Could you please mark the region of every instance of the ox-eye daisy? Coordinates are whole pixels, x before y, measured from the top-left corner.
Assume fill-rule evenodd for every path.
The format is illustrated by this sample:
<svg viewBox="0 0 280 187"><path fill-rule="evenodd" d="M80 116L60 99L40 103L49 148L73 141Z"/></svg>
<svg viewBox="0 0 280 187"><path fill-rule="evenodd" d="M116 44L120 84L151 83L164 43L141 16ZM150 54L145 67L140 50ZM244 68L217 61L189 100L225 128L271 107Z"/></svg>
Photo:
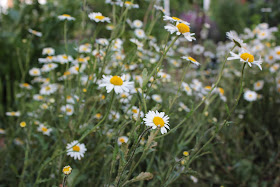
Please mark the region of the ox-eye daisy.
<svg viewBox="0 0 280 187"><path fill-rule="evenodd" d="M55 54L55 50L53 48L47 47L48 48L44 48L42 52L43 55L49 55L50 56Z"/></svg>
<svg viewBox="0 0 280 187"><path fill-rule="evenodd" d="M98 12L93 12L89 14L88 17L92 20L96 22L106 22L110 23L110 18L103 16L102 13Z"/></svg>
<svg viewBox="0 0 280 187"><path fill-rule="evenodd" d="M254 83L254 90L256 90L257 91L262 89L264 85L264 81L262 80L258 80L258 81Z"/></svg>
<svg viewBox="0 0 280 187"><path fill-rule="evenodd" d="M261 63L262 65L262 62L261 57L259 60L255 61L254 56L244 49L240 49L242 50L238 53L240 54L236 54L232 52L229 53L233 56L227 58L227 60L232 60L239 59L241 62L248 63L248 64L251 68L252 64L257 65L262 71Z"/></svg>
<svg viewBox="0 0 280 187"><path fill-rule="evenodd" d="M124 143L127 143L128 141L128 137L124 136L122 136L118 138L118 145L120 145Z"/></svg>
<svg viewBox="0 0 280 187"><path fill-rule="evenodd" d="M176 22L183 23L187 25L191 25L186 21L179 19L181 18L166 16L168 15L164 15L163 18L164 21L169 21L173 23Z"/></svg>
<svg viewBox="0 0 280 187"><path fill-rule="evenodd" d="M68 14L61 14L63 15L59 15L58 18L60 20L66 20L71 21L76 19Z"/></svg>
<svg viewBox="0 0 280 187"><path fill-rule="evenodd" d="M6 115L9 116L18 116L16 117L20 116L20 112L18 111L13 111L11 112L6 112Z"/></svg>
<svg viewBox="0 0 280 187"><path fill-rule="evenodd" d="M193 38L194 33L190 33L190 28L186 23L182 23L178 22L177 21L176 26L171 24L166 25L164 28L172 34L176 32L177 35L182 35L189 41L191 41L196 40L194 36Z"/></svg>
<svg viewBox="0 0 280 187"><path fill-rule="evenodd" d="M67 155L71 156L72 157L76 160L76 159L81 160L82 157L84 157L84 154L87 150L85 146L85 144L78 143L77 139L76 141L75 139L74 141L68 144L67 145L66 147L67 151Z"/></svg>
<svg viewBox="0 0 280 187"><path fill-rule="evenodd" d="M40 69L38 68L33 68L29 70L29 74L32 76L40 76L41 74Z"/></svg>
<svg viewBox="0 0 280 187"><path fill-rule="evenodd" d="M38 131L43 133L45 135L49 136L52 130L51 128L48 128L44 125L42 124L41 123L37 129Z"/></svg>
<svg viewBox="0 0 280 187"><path fill-rule="evenodd" d="M256 92L249 90L247 90L244 94L244 99L250 102L257 100L257 96L258 96Z"/></svg>
<svg viewBox="0 0 280 187"><path fill-rule="evenodd" d="M29 29L28 28L28 32L39 37L42 37L42 33L35 30Z"/></svg>
<svg viewBox="0 0 280 187"><path fill-rule="evenodd" d="M67 175L71 174L72 168L68 165L69 166L65 166L62 171L65 175Z"/></svg>
<svg viewBox="0 0 280 187"><path fill-rule="evenodd" d="M132 88L133 90L133 82L125 81L125 75L119 76L113 76L111 75L107 76L103 75L102 83L98 86L101 87L106 87L107 93L111 92L114 88L114 90L118 95L118 93L129 92Z"/></svg>
<svg viewBox="0 0 280 187"><path fill-rule="evenodd" d="M198 66L201 64L198 62L193 58L189 56L184 56L182 57L181 58L191 62L192 63Z"/></svg>
<svg viewBox="0 0 280 187"><path fill-rule="evenodd" d="M73 105L67 104L66 105L61 107L61 111L65 113L66 113L66 115L70 116L74 113L74 109Z"/></svg>
<svg viewBox="0 0 280 187"><path fill-rule="evenodd" d="M168 125L169 121L168 122L169 117L163 112L153 111L149 111L145 116L145 118L143 119L146 125L152 127L152 129L156 129L158 126L160 129L162 134L167 133L167 129L170 129Z"/></svg>
<svg viewBox="0 0 280 187"><path fill-rule="evenodd" d="M226 33L228 39L229 39L233 42L239 47L245 46L246 45L242 42L244 41L240 39L235 31L230 31Z"/></svg>

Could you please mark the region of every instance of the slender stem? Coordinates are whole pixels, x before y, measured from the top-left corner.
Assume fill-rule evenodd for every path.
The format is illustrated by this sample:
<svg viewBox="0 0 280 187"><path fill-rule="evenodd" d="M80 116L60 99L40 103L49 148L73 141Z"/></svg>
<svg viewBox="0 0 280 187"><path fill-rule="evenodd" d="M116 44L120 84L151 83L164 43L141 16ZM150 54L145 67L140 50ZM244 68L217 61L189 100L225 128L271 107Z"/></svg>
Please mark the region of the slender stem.
<svg viewBox="0 0 280 187"><path fill-rule="evenodd" d="M222 77L224 68L225 68L225 65L227 61L228 56L229 56L231 50L232 51L236 46L235 44L233 47L229 52L226 57L224 61L221 69L218 75L216 83L214 85L208 93L204 98L195 108L190 111L190 112L187 116L187 117L182 120L176 127L172 129L168 132L164 134L157 137L155 138L157 139L165 136L173 132L179 128L189 117L193 115L193 114L205 101L205 100L209 98L212 92L218 85Z"/></svg>
<svg viewBox="0 0 280 187"><path fill-rule="evenodd" d="M178 98L178 94L180 93L181 89L182 85L181 87L183 81L185 77L185 75L187 71L190 64L190 62L188 62L188 63L184 70L183 71L182 77L180 83L179 82L179 87L176 94L169 107L168 112L169 112L177 98Z"/></svg>
<svg viewBox="0 0 280 187"><path fill-rule="evenodd" d="M142 87L142 89L143 91L145 87L150 79L155 73L158 68L159 67L160 67L163 61L166 56L166 55L169 50L174 44L180 36L181 35L179 35L175 37L172 42L165 51L161 57L160 61L158 62L152 71L149 75L143 82Z"/></svg>
<svg viewBox="0 0 280 187"><path fill-rule="evenodd" d="M128 160L121 173L118 181L117 185L118 187L121 180L121 178L123 174L123 173L128 165L132 159L135 153L136 149L138 146L142 138L146 133L147 132L153 127L150 127L148 128L142 132L138 139L137 144L136 142L136 147L135 145L131 156Z"/></svg>

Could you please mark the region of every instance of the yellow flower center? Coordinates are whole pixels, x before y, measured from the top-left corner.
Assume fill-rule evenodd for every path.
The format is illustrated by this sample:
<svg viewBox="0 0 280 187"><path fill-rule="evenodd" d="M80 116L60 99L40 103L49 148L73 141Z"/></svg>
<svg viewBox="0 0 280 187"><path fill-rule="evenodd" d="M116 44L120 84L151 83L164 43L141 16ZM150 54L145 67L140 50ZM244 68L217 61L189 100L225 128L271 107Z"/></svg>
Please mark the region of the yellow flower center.
<svg viewBox="0 0 280 187"><path fill-rule="evenodd" d="M79 67L78 66L74 68L76 69L74 70L79 71Z"/></svg>
<svg viewBox="0 0 280 187"><path fill-rule="evenodd" d="M123 142L124 144L125 140L124 138L120 138L119 140L122 144Z"/></svg>
<svg viewBox="0 0 280 187"><path fill-rule="evenodd" d="M64 71L64 76L66 76L72 74L68 71L66 71L65 73Z"/></svg>
<svg viewBox="0 0 280 187"><path fill-rule="evenodd" d="M72 112L72 109L70 108L66 108L67 113L68 112Z"/></svg>
<svg viewBox="0 0 280 187"><path fill-rule="evenodd" d="M160 117L156 117L158 116L154 117L153 122L156 126L164 127L164 120Z"/></svg>
<svg viewBox="0 0 280 187"><path fill-rule="evenodd" d="M101 15L99 15L95 16L96 19L103 20L105 17Z"/></svg>
<svg viewBox="0 0 280 187"><path fill-rule="evenodd" d="M46 127L42 127L41 129L43 132L47 132L48 129Z"/></svg>
<svg viewBox="0 0 280 187"><path fill-rule="evenodd" d="M119 86L123 85L123 79L122 81L121 77L117 76L113 76L110 80L110 83L114 85Z"/></svg>
<svg viewBox="0 0 280 187"><path fill-rule="evenodd" d="M258 87L262 85L261 84L260 82L256 82L258 83L256 84Z"/></svg>
<svg viewBox="0 0 280 187"><path fill-rule="evenodd" d="M280 55L280 49L278 52L277 50L277 55Z"/></svg>
<svg viewBox="0 0 280 187"><path fill-rule="evenodd" d="M68 17L72 17L68 14L64 14L61 16Z"/></svg>
<svg viewBox="0 0 280 187"><path fill-rule="evenodd" d="M133 5L133 3L129 1L126 1L125 4L129 5Z"/></svg>
<svg viewBox="0 0 280 187"><path fill-rule="evenodd" d="M40 72L37 70L33 70L33 74L38 74Z"/></svg>
<svg viewBox="0 0 280 187"><path fill-rule="evenodd" d="M28 83L24 83L23 85L24 87L28 87L30 85Z"/></svg>
<svg viewBox="0 0 280 187"><path fill-rule="evenodd" d="M249 60L247 61L249 62L253 62L254 60L254 56L248 53L242 53L240 57L245 61Z"/></svg>
<svg viewBox="0 0 280 187"><path fill-rule="evenodd" d="M172 17L172 19L179 21L180 20L182 20L176 17Z"/></svg>
<svg viewBox="0 0 280 187"><path fill-rule="evenodd" d="M12 115L10 116L15 116L17 114L14 112L9 113Z"/></svg>
<svg viewBox="0 0 280 187"><path fill-rule="evenodd" d="M194 58L190 57L188 57L189 60L193 62L197 62L196 61Z"/></svg>
<svg viewBox="0 0 280 187"><path fill-rule="evenodd" d="M178 28L179 32L184 34L185 33L190 32L190 29L188 25L187 27L187 25L183 23L179 23L176 27Z"/></svg>
<svg viewBox="0 0 280 187"><path fill-rule="evenodd" d="M67 60L69 58L65 55L63 55L62 58Z"/></svg>
<svg viewBox="0 0 280 187"><path fill-rule="evenodd" d="M26 122L21 122L20 125L21 127L25 127L26 126Z"/></svg>
<svg viewBox="0 0 280 187"><path fill-rule="evenodd" d="M183 154L185 156L189 156L189 152L188 151L184 151Z"/></svg>
<svg viewBox="0 0 280 187"><path fill-rule="evenodd" d="M189 86L185 86L185 88L187 91L191 91L190 90Z"/></svg>
<svg viewBox="0 0 280 187"><path fill-rule="evenodd" d="M97 118L100 118L101 116L100 112L99 114L98 112L96 115Z"/></svg>
<svg viewBox="0 0 280 187"><path fill-rule="evenodd" d="M47 91L51 90L50 86L46 86L45 89Z"/></svg>
<svg viewBox="0 0 280 187"><path fill-rule="evenodd" d="M132 109L132 111L133 113L137 113L138 112L137 109Z"/></svg>
<svg viewBox="0 0 280 187"><path fill-rule="evenodd" d="M47 59L52 60L54 58L52 56L48 56Z"/></svg>
<svg viewBox="0 0 280 187"><path fill-rule="evenodd" d="M269 56L269 59L272 60L273 60L273 56Z"/></svg>
<svg viewBox="0 0 280 187"><path fill-rule="evenodd" d="M219 88L219 91L221 95L224 95L224 89L223 88Z"/></svg>
<svg viewBox="0 0 280 187"><path fill-rule="evenodd" d="M64 167L63 169L63 173L67 174L71 171L71 167L69 165L68 167Z"/></svg>
<svg viewBox="0 0 280 187"><path fill-rule="evenodd" d="M71 99L72 97L71 96L67 96L67 100Z"/></svg>
<svg viewBox="0 0 280 187"><path fill-rule="evenodd" d="M72 150L73 148L73 151L78 152L80 151L80 147L78 145L74 145L76 146L73 146Z"/></svg>

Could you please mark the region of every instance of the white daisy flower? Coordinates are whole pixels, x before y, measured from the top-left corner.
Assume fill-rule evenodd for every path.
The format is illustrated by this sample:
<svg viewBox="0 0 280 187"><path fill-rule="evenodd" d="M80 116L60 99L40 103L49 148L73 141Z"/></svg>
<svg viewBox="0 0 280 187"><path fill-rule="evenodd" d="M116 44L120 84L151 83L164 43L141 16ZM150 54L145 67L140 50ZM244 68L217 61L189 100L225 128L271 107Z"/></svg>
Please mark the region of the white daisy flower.
<svg viewBox="0 0 280 187"><path fill-rule="evenodd" d="M183 89L187 94L187 95L191 96L192 94L192 90L188 84L184 82L182 82L182 85L181 85Z"/></svg>
<svg viewBox="0 0 280 187"><path fill-rule="evenodd" d="M118 145L120 145L124 143L127 143L128 141L128 137L124 136L122 136L118 138Z"/></svg>
<svg viewBox="0 0 280 187"><path fill-rule="evenodd" d="M278 47L275 47L274 51L274 55L277 60L279 60L280 58L280 46L276 46Z"/></svg>
<svg viewBox="0 0 280 187"><path fill-rule="evenodd" d="M179 102L179 105L181 109L182 111L182 109L187 112L190 112L190 110L183 102Z"/></svg>
<svg viewBox="0 0 280 187"><path fill-rule="evenodd" d="M132 116L134 120L138 120L137 119L139 115L139 112L140 114L141 119L144 115L144 113L143 112L139 110L140 109L135 106L132 106L132 107L129 112L129 113L133 115L134 116Z"/></svg>
<svg viewBox="0 0 280 187"><path fill-rule="evenodd" d="M29 74L32 76L40 76L41 74L40 69L38 68L33 68L29 70Z"/></svg>
<svg viewBox="0 0 280 187"><path fill-rule="evenodd" d="M160 95L156 94L155 94L153 96L152 94L152 99L157 102L160 103L162 102L162 97Z"/></svg>
<svg viewBox="0 0 280 187"><path fill-rule="evenodd" d="M98 12L93 12L88 15L88 17L92 20L98 23L99 22L106 22L110 23L110 18L108 17L103 16L102 13Z"/></svg>
<svg viewBox="0 0 280 187"><path fill-rule="evenodd" d="M240 39L235 31L230 31L226 33L226 34L228 38L229 39L233 42L238 46L241 47L246 45L242 42L244 41Z"/></svg>
<svg viewBox="0 0 280 187"><path fill-rule="evenodd" d="M107 76L103 75L103 79L101 81L102 83L98 86L101 87L106 87L107 93L111 92L114 88L114 90L117 94L125 92L130 92L131 88L132 90L133 88L134 83L133 82L125 81L125 75L119 76L113 76L111 75Z"/></svg>
<svg viewBox="0 0 280 187"><path fill-rule="evenodd" d="M135 38L131 38L130 41L135 44L136 44L138 50L142 51L143 49L143 45L144 47L143 43L142 43L138 40Z"/></svg>
<svg viewBox="0 0 280 187"><path fill-rule="evenodd" d="M29 31L30 33L39 37L42 37L42 33L31 29L28 29L28 33Z"/></svg>
<svg viewBox="0 0 280 187"><path fill-rule="evenodd" d="M117 112L113 111L109 114L109 119L115 121L113 122L117 122L119 120L120 116L121 115Z"/></svg>
<svg viewBox="0 0 280 187"><path fill-rule="evenodd" d="M43 95L49 95L57 91L58 87L56 84L51 84L43 86L40 90L40 94Z"/></svg>
<svg viewBox="0 0 280 187"><path fill-rule="evenodd" d="M96 43L97 43L104 46L108 46L109 45L109 41L105 38L98 38L100 39L96 39Z"/></svg>
<svg viewBox="0 0 280 187"><path fill-rule="evenodd" d="M6 112L6 114L5 112L6 116L14 116L18 117L22 114L18 111L13 111L11 112Z"/></svg>
<svg viewBox="0 0 280 187"><path fill-rule="evenodd" d="M72 21L76 19L68 14L61 14L63 15L60 15L59 14L58 19L63 21L64 20Z"/></svg>
<svg viewBox="0 0 280 187"><path fill-rule="evenodd" d="M67 155L69 155L69 156L74 158L76 161L76 159L81 160L82 157L84 157L84 154L87 150L85 146L85 144L78 143L77 139L76 141L75 139L74 141L68 144L67 145L66 147L67 151Z"/></svg>
<svg viewBox="0 0 280 187"><path fill-rule="evenodd" d="M20 86L20 88L24 88L29 90L33 88L32 87L30 84L26 83L22 83L18 86Z"/></svg>
<svg viewBox="0 0 280 187"><path fill-rule="evenodd" d="M133 27L136 28L141 28L143 26L143 22L139 20L134 20L132 23Z"/></svg>
<svg viewBox="0 0 280 187"><path fill-rule="evenodd" d="M232 52L229 53L233 56L227 58L227 60L232 60L239 59L241 62L248 63L248 64L251 68L253 63L253 65L257 65L260 69L261 71L262 69L261 65L262 63L261 57L259 60L255 61L254 56L244 49L240 49L242 50L238 53L240 54L236 54Z"/></svg>
<svg viewBox="0 0 280 187"><path fill-rule="evenodd" d="M264 81L262 80L258 80L258 81L254 83L254 90L256 90L257 91L262 89L264 85Z"/></svg>
<svg viewBox="0 0 280 187"><path fill-rule="evenodd" d="M62 64L67 64L65 63L72 62L73 61L73 57L72 56L68 56L65 54L61 55L58 55L56 59L56 61Z"/></svg>
<svg viewBox="0 0 280 187"><path fill-rule="evenodd" d="M181 58L191 62L192 63L198 66L201 64L198 62L193 58L189 56L184 56L182 57Z"/></svg>
<svg viewBox="0 0 280 187"><path fill-rule="evenodd" d="M270 52L269 54L265 56L265 62L267 62L269 64L273 64L276 60L274 53Z"/></svg>
<svg viewBox="0 0 280 187"><path fill-rule="evenodd" d="M92 46L89 44L83 44L79 46L77 50L78 50L79 53L90 53L92 49Z"/></svg>
<svg viewBox="0 0 280 187"><path fill-rule="evenodd" d="M65 175L67 175L71 174L72 170L72 168L68 165L69 166L65 166L62 171Z"/></svg>
<svg viewBox="0 0 280 187"><path fill-rule="evenodd" d="M149 111L145 116L144 120L143 118L145 125L153 128L151 129L156 129L158 126L160 129L162 134L167 133L167 129L170 129L168 125L169 121L168 122L169 118L164 112L153 111Z"/></svg>
<svg viewBox="0 0 280 187"><path fill-rule="evenodd" d="M41 123L37 129L38 131L43 133L45 135L50 136L50 134L52 131L52 129L50 128L48 128L44 125L42 124Z"/></svg>
<svg viewBox="0 0 280 187"><path fill-rule="evenodd" d="M134 34L135 32L136 37L137 37L141 39L145 38L146 36L144 30L140 29L135 29Z"/></svg>
<svg viewBox="0 0 280 187"><path fill-rule="evenodd" d="M280 65L275 63L275 64L272 65L269 69L271 73L274 73L279 69Z"/></svg>
<svg viewBox="0 0 280 187"><path fill-rule="evenodd" d="M168 15L164 15L163 18L164 21L170 21L172 23L176 22L176 23L180 22L178 23L183 23L189 26L191 24L186 21L179 19L181 18L166 16Z"/></svg>
<svg viewBox="0 0 280 187"><path fill-rule="evenodd" d="M158 71L158 76L161 77L162 82L170 82L171 80L171 76L168 74L164 72L160 71L159 73Z"/></svg>
<svg viewBox="0 0 280 187"><path fill-rule="evenodd" d="M42 68L41 69L42 72L51 72L49 71L53 70L58 67L58 65L54 63L47 63L49 64L44 64Z"/></svg>
<svg viewBox="0 0 280 187"><path fill-rule="evenodd" d="M172 34L176 32L177 35L182 35L189 41L197 40L192 36L196 35L194 33L190 33L190 28L187 24L183 23L176 22L176 26L172 25L173 24L169 24L163 27L165 28L165 29Z"/></svg>
<svg viewBox="0 0 280 187"><path fill-rule="evenodd" d="M193 49L192 49L194 54L197 55L201 55L204 51L205 48L203 46L199 44L195 44L193 47Z"/></svg>
<svg viewBox="0 0 280 187"><path fill-rule="evenodd" d="M139 8L139 5L138 4L134 4L130 1L126 1L123 3L122 1L119 1L115 3L121 7L126 6L124 7L131 8Z"/></svg>
<svg viewBox="0 0 280 187"><path fill-rule="evenodd" d="M45 98L44 97L38 94L34 94L36 95L33 95L33 99L36 101L41 101Z"/></svg>
<svg viewBox="0 0 280 187"><path fill-rule="evenodd" d="M157 10L159 10L163 12L164 14L165 12L165 11L163 7L156 5L154 5L154 8Z"/></svg>
<svg viewBox="0 0 280 187"><path fill-rule="evenodd" d="M47 47L49 48L43 48L42 54L45 55L51 56L55 54L55 50L53 48Z"/></svg>
<svg viewBox="0 0 280 187"><path fill-rule="evenodd" d="M257 100L257 96L258 96L256 92L250 90L246 90L248 91L245 91L244 95L244 99L250 102Z"/></svg>
<svg viewBox="0 0 280 187"><path fill-rule="evenodd" d="M74 109L73 105L67 104L66 105L61 107L61 111L64 113L67 113L65 114L69 116L73 115L74 111Z"/></svg>

